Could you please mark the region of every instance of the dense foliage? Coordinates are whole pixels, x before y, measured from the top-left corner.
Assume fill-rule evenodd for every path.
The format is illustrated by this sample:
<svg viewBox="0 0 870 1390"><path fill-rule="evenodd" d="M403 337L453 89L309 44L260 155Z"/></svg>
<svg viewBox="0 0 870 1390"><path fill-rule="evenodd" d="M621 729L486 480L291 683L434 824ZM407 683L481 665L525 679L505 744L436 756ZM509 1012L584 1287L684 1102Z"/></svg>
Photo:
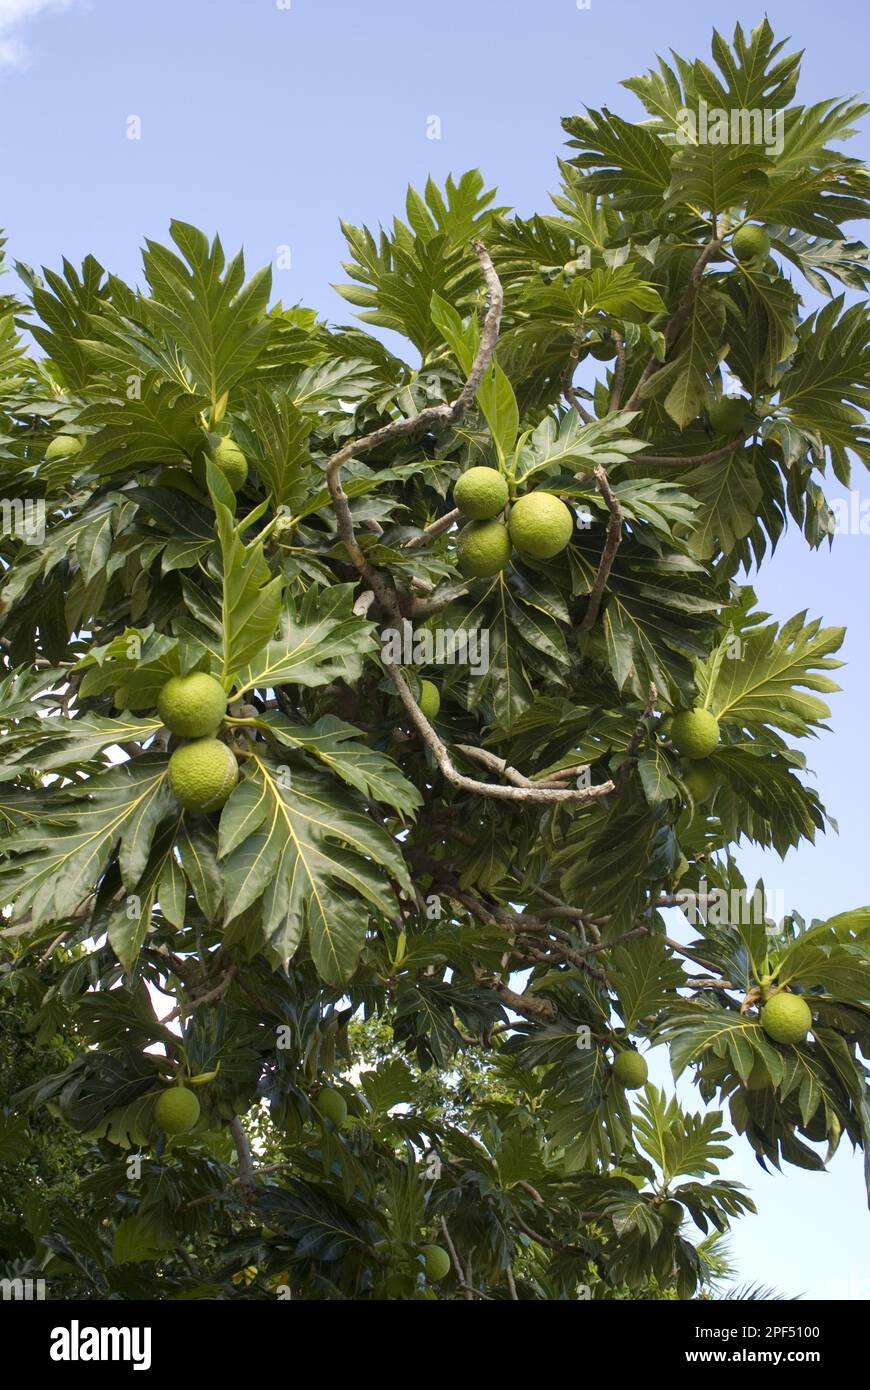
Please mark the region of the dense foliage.
<svg viewBox="0 0 870 1390"><path fill-rule="evenodd" d="M793 524L815 548L834 532L824 477L849 482L850 455L870 464L870 337L863 291L870 277L866 248L841 228L868 213L868 172L838 149L868 107L848 100L796 105L799 55L786 56L766 25L713 43L713 64L676 60L626 84L645 109L636 123L604 110L570 118L555 211L525 218L498 206L476 172L408 194L405 218L376 233L349 225L346 298L416 365L360 327L330 327L309 309L270 304L270 271L253 276L193 226L173 223L171 247L147 241L141 291L87 261L42 274L17 266L28 302L0 302L0 722L3 738L0 796L0 1019L16 1055L0 1053L0 1160L20 1193L35 1142L46 1154L25 1201L6 1201L0 1224L0 1274L45 1274L50 1297L564 1298L693 1297L714 1277L718 1234L753 1204L718 1168L733 1135L766 1164L820 1169L841 1140L867 1143L870 907L809 925L793 914L776 921L739 873L740 842L786 851L810 844L828 822L797 744L826 726L842 631L799 613L780 624L758 610L745 578ZM570 540L542 559L551 531L476 519L505 555L480 578L461 557L451 491L463 471L482 464L503 474L511 504L538 489L568 505ZM166 682L196 672L216 677L229 701L191 785L168 767L183 742L157 710ZM684 113L700 105L779 115L782 145L685 141ZM616 1055L661 1046L698 1087L698 1114L635 1075ZM196 1126L154 1118L169 1081L187 1082ZM194 730L182 695L165 718ZM695 936L673 923L677 903L687 906Z"/></svg>

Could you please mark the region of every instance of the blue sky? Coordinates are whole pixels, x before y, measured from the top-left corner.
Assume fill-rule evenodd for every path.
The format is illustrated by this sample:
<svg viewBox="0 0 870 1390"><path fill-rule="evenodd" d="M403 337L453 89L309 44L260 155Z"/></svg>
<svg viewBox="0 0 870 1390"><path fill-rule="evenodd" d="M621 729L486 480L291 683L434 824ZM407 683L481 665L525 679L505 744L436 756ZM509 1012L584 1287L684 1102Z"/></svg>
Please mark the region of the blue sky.
<svg viewBox="0 0 870 1390"><path fill-rule="evenodd" d="M757 6L686 5L684 0L595 0L584 10L573 0L442 0L435 6L388 0L0 0L0 120L7 135L0 212L11 258L53 267L92 252L108 269L135 281L144 237L165 240L171 216L220 233L228 251L243 243L250 269L274 260L279 247L290 246L292 266L275 272L275 296L346 323L352 311L329 287L344 278L339 218L374 225L401 211L406 185L479 166L501 201L525 213L545 210L563 143L558 118L591 104L631 115L638 108L619 80L643 71L672 46L685 57L708 56L712 25L729 35L736 19L751 27L764 12ZM807 918L824 917L870 900L866 847L868 760L865 694L870 678L867 582L869 533L840 536L832 552L811 553L798 535L789 535L755 584L762 606L782 619L805 607L828 623L848 626L842 694L834 698L833 730L807 749L822 797L841 829L784 861L750 852L742 860L750 881L759 873ZM865 1200L859 1161L844 1148L826 1174L765 1175L740 1141L728 1171L751 1187L762 1213L739 1223L732 1243L742 1279L774 1284L787 1293L832 1298L870 1297ZM807 50L800 96L804 102L861 92L866 79L867 0L831 0L826 4L776 0L765 7L776 34ZM870 488L858 464L853 485L870 518ZM870 127L851 143L850 153L867 155ZM141 121L141 140L127 139L131 116ZM432 115L441 121L441 139L426 138ZM655 1056L653 1079L666 1078L665 1059Z"/></svg>

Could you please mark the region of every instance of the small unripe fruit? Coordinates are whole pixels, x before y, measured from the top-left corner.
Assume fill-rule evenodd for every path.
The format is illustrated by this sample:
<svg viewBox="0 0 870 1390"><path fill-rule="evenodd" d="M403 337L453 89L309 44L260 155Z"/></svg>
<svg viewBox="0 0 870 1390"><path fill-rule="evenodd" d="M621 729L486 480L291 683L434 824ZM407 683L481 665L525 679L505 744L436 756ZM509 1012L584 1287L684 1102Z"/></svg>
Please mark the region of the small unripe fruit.
<svg viewBox="0 0 870 1390"><path fill-rule="evenodd" d="M247 460L241 449L231 437L223 436L213 454L213 460L222 471L234 492L238 491L245 483L248 473L248 465Z"/></svg>
<svg viewBox="0 0 870 1390"><path fill-rule="evenodd" d="M81 452L83 445L82 440L75 436L61 434L55 436L48 444L45 455L46 462L56 461L71 457Z"/></svg>
<svg viewBox="0 0 870 1390"><path fill-rule="evenodd" d="M420 1248L424 1258L426 1279L431 1282L436 1282L444 1278L450 1272L450 1258L448 1252L438 1245L428 1244Z"/></svg>
<svg viewBox="0 0 870 1390"><path fill-rule="evenodd" d="M200 1102L193 1091L181 1086L172 1086L160 1094L154 1107L154 1118L159 1128L168 1135L178 1135L190 1132L197 1123L200 1113Z"/></svg>
<svg viewBox="0 0 870 1390"><path fill-rule="evenodd" d="M600 361L608 361L614 359L617 355L617 349L616 344L612 338L606 338L599 341L593 342L588 354L594 359Z"/></svg>
<svg viewBox="0 0 870 1390"><path fill-rule="evenodd" d="M220 809L228 799L238 780L238 765L235 757L227 745L214 738L201 738L177 748L169 760L168 772L170 785L176 798L185 809L201 812L208 812Z"/></svg>
<svg viewBox="0 0 870 1390"><path fill-rule="evenodd" d="M731 242L731 250L738 261L745 262L768 256L770 249L770 240L763 228L753 224L745 224L734 233Z"/></svg>
<svg viewBox="0 0 870 1390"><path fill-rule="evenodd" d="M425 716L430 721L437 717L440 709L440 693L437 686L431 681L424 679L421 683L419 702L420 709Z"/></svg>
<svg viewBox="0 0 870 1390"><path fill-rule="evenodd" d="M715 749L719 742L719 722L709 710L697 709L680 711L672 721L670 735L673 745L682 756L691 760L705 759Z"/></svg>
<svg viewBox="0 0 870 1390"><path fill-rule="evenodd" d="M454 486L453 498L462 515L472 520L491 520L502 512L508 500L508 486L506 480L495 468L475 466L463 473Z"/></svg>
<svg viewBox="0 0 870 1390"><path fill-rule="evenodd" d="M762 1009L760 1017L763 1029L774 1041L786 1045L793 1045L804 1041L812 1025L812 1014L809 1006L802 996L785 992L779 992L771 997Z"/></svg>
<svg viewBox="0 0 870 1390"><path fill-rule="evenodd" d="M648 1066L644 1057L634 1050L629 1049L620 1052L616 1055L612 1069L614 1078L624 1090L636 1090L645 1085L648 1077Z"/></svg>
<svg viewBox="0 0 870 1390"><path fill-rule="evenodd" d="M711 426L716 433L730 439L736 436L745 429L749 404L748 399L744 397L724 396L715 401L710 407L708 413Z"/></svg>
<svg viewBox="0 0 870 1390"><path fill-rule="evenodd" d="M227 697L223 686L216 678L204 672L195 672L185 676L173 676L163 685L158 696L157 709L162 722L173 733L181 737L198 738L214 735L226 714Z"/></svg>
<svg viewBox="0 0 870 1390"><path fill-rule="evenodd" d="M692 763L683 776L682 780L696 805L702 805L711 797L716 788L718 781L718 775L714 764L708 759L702 759Z"/></svg>
<svg viewBox="0 0 870 1390"><path fill-rule="evenodd" d="M516 501L511 510L509 520L510 539L521 553L535 559L550 559L566 548L572 536L574 520L571 511L559 498L542 490L537 490L525 494Z"/></svg>
<svg viewBox="0 0 870 1390"><path fill-rule="evenodd" d="M344 1123L347 1117L347 1104L341 1092L332 1088L323 1088L317 1098L316 1105L321 1116L330 1119L336 1127L340 1128Z"/></svg>
<svg viewBox="0 0 870 1390"><path fill-rule="evenodd" d="M658 1214L665 1223L672 1226L680 1224L682 1222L684 1214L684 1209L681 1203L675 1199L668 1199L661 1204L658 1208Z"/></svg>
<svg viewBox="0 0 870 1390"><path fill-rule="evenodd" d="M498 520L471 522L460 531L457 543L460 568L467 577L491 577L503 570L510 560L511 544L507 528Z"/></svg>
<svg viewBox="0 0 870 1390"><path fill-rule="evenodd" d="M247 459L237 444L228 436L224 436L218 443L211 454L200 452L193 458L192 469L193 477L203 490L207 492L207 474L206 465L207 457L221 471L234 492L238 491L243 486L248 474Z"/></svg>

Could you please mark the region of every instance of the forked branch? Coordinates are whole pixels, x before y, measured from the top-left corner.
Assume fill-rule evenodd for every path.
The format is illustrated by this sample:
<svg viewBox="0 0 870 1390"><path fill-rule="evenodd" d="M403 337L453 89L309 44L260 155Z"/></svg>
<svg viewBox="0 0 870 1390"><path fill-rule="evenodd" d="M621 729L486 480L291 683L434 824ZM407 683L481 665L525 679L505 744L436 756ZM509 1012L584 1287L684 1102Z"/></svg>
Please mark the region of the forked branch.
<svg viewBox="0 0 870 1390"><path fill-rule="evenodd" d="M596 786L580 789L540 788L533 783L506 786L501 784L480 782L461 774L454 765L447 748L419 707L398 667L385 661L384 666L404 706L424 741L431 750L442 775L453 785L467 791L496 799L544 803L565 802L586 802L610 794L614 789L614 783L609 780ZM483 750L474 750L479 754Z"/></svg>

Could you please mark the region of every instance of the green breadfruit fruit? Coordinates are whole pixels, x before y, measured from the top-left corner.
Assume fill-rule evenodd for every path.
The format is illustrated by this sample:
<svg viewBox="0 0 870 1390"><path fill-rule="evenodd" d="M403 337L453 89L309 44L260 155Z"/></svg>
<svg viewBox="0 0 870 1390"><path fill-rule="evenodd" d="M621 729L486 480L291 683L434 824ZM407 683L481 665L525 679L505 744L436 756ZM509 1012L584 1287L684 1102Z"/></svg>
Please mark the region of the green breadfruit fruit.
<svg viewBox="0 0 870 1390"><path fill-rule="evenodd" d="M682 756L691 760L703 760L718 746L720 734L718 721L712 713L706 710L696 708L679 712L672 721L670 735L673 745Z"/></svg>
<svg viewBox="0 0 870 1390"><path fill-rule="evenodd" d="M540 489L520 496L512 507L509 518L509 532L511 541L521 553L535 559L551 559L565 548L571 539L574 521L571 510L557 497Z"/></svg>
<svg viewBox="0 0 870 1390"><path fill-rule="evenodd" d="M180 746L171 756L168 770L170 785L176 798L185 809L204 812L220 809L228 799L238 780L238 765L235 757L227 745L214 738L207 737Z"/></svg>
<svg viewBox="0 0 870 1390"><path fill-rule="evenodd" d="M648 1077L648 1066L644 1057L634 1050L629 1049L619 1052L614 1059L612 1070L615 1079L625 1090L636 1090L645 1085Z"/></svg>
<svg viewBox="0 0 870 1390"><path fill-rule="evenodd" d="M503 570L509 562L511 550L510 536L507 529L500 520L469 522L460 532L457 541L460 568L467 577L490 577Z"/></svg>
<svg viewBox="0 0 870 1390"><path fill-rule="evenodd" d="M768 256L770 249L770 239L764 229L754 224L745 224L734 233L731 242L731 250L738 261L745 262Z"/></svg>
<svg viewBox="0 0 870 1390"><path fill-rule="evenodd" d="M508 486L506 480L495 468L475 466L463 473L454 486L453 499L463 516L472 520L491 520L502 512L508 500Z"/></svg>
<svg viewBox="0 0 870 1390"><path fill-rule="evenodd" d="M337 1090L333 1088L323 1088L318 1094L316 1105L318 1111L323 1117L331 1120L335 1126L340 1128L344 1123L347 1117L347 1104L343 1095Z"/></svg>
<svg viewBox="0 0 870 1390"><path fill-rule="evenodd" d="M204 672L195 672L185 676L173 676L163 685L158 696L157 709L162 722L173 733L184 738L201 738L215 734L226 714L227 697L223 686L216 678Z"/></svg>
<svg viewBox="0 0 870 1390"><path fill-rule="evenodd" d="M613 360L617 355L617 347L615 342L612 338L608 337L593 343L589 350L589 355L594 359L600 361L606 361Z"/></svg>
<svg viewBox="0 0 870 1390"><path fill-rule="evenodd" d="M156 1102L154 1110L154 1119L160 1129L168 1135L179 1135L191 1132L200 1117L200 1103L194 1092L182 1086L172 1086L161 1093Z"/></svg>
<svg viewBox="0 0 870 1390"><path fill-rule="evenodd" d="M421 683L419 702L420 709L427 719L431 721L438 716L441 702L439 689L432 681L424 679Z"/></svg>
<svg viewBox="0 0 870 1390"><path fill-rule="evenodd" d="M222 471L234 492L238 491L244 484L248 475L248 462L243 452L236 442L229 436L223 436L213 454L213 460Z"/></svg>
<svg viewBox="0 0 870 1390"><path fill-rule="evenodd" d="M745 397L723 396L710 406L708 413L711 426L716 433L731 439L745 429L750 402Z"/></svg>
<svg viewBox="0 0 870 1390"><path fill-rule="evenodd" d="M718 784L718 775L715 765L708 759L701 759L692 763L683 776L682 780L696 805L701 805L710 799Z"/></svg>
<svg viewBox="0 0 870 1390"><path fill-rule="evenodd" d="M206 494L208 490L207 483L206 464L207 458L221 471L234 492L238 491L244 484L248 475L248 464L245 456L240 448L230 436L223 436L211 453L201 452L195 456L192 465L193 478Z"/></svg>
<svg viewBox="0 0 870 1390"><path fill-rule="evenodd" d="M771 997L761 1010L760 1018L763 1029L774 1041L786 1045L793 1045L804 1041L813 1023L812 1013L805 999L800 995L784 992L779 992Z"/></svg>
<svg viewBox="0 0 870 1390"><path fill-rule="evenodd" d="M441 1281L449 1272L451 1266L448 1252L440 1246L433 1244L427 1244L420 1248L424 1257L426 1278L431 1282Z"/></svg>
<svg viewBox="0 0 870 1390"><path fill-rule="evenodd" d="M83 445L82 439L74 436L59 434L50 441L45 452L45 462L52 462L71 457L81 452Z"/></svg>
<svg viewBox="0 0 870 1390"><path fill-rule="evenodd" d="M684 1209L681 1203L675 1199L666 1199L658 1208L658 1214L665 1223L672 1226L679 1225L682 1221L684 1217Z"/></svg>

